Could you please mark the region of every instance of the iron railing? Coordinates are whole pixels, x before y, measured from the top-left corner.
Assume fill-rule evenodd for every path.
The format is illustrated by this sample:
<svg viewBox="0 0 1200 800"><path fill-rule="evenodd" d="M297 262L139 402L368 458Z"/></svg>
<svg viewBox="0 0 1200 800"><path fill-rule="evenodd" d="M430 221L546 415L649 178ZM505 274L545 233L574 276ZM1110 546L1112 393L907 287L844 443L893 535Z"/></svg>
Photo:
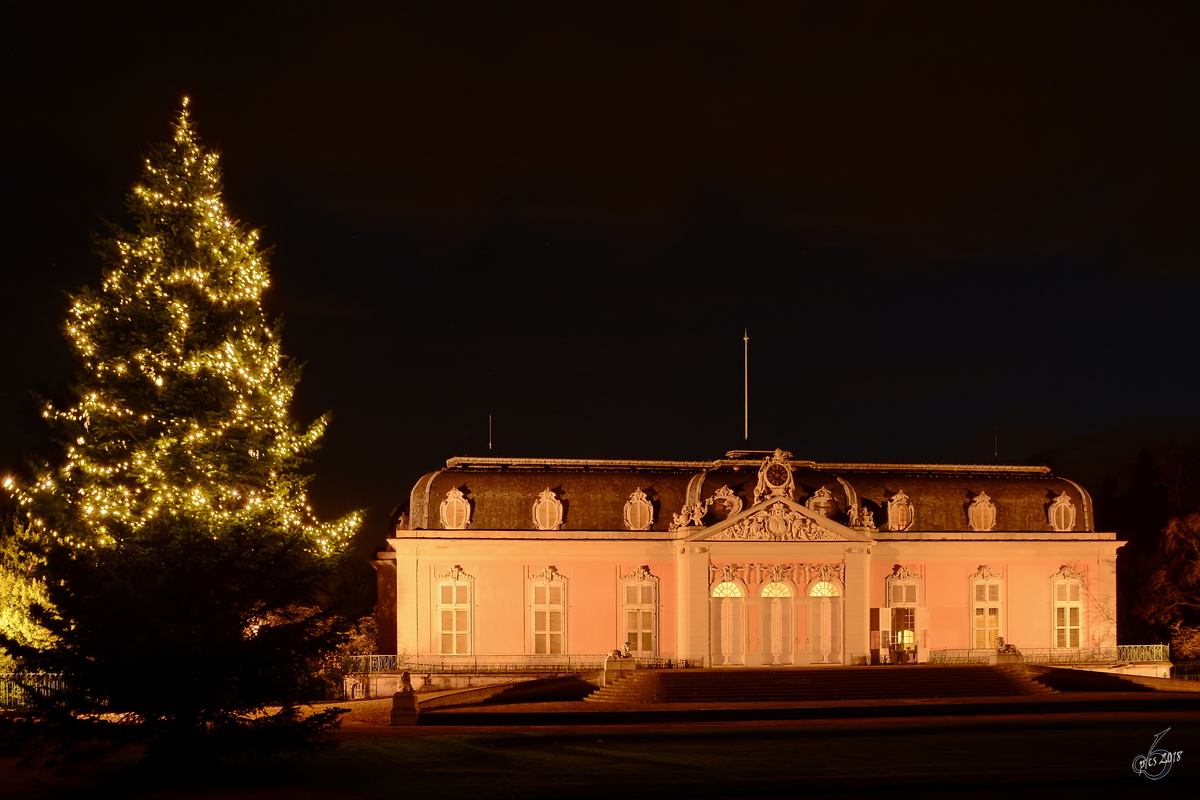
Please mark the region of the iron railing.
<svg viewBox="0 0 1200 800"><path fill-rule="evenodd" d="M1200 662L1184 662L1182 663L1174 663L1171 668L1170 677L1173 679L1200 681Z"/></svg>
<svg viewBox="0 0 1200 800"><path fill-rule="evenodd" d="M701 668L705 665L703 659L677 659L645 658L637 657L637 669L674 669Z"/></svg>
<svg viewBox="0 0 1200 800"><path fill-rule="evenodd" d="M441 657L439 661L412 660L402 655L359 655L346 657L343 662L343 672L347 674L362 673L394 673L407 671L416 674L485 674L589 672L603 669L608 654L584 654L582 655L538 657L512 655L467 657ZM645 669L671 669L703 667L703 660L637 658L637 667Z"/></svg>
<svg viewBox="0 0 1200 800"><path fill-rule="evenodd" d="M10 710L28 708L30 704L29 688L45 690L49 692L65 689L65 684L61 675L52 674L16 673L0 673L0 709L6 709Z"/></svg>
<svg viewBox="0 0 1200 800"><path fill-rule="evenodd" d="M581 655L545 657L501 656L459 657L443 657L437 662L411 660L401 655L370 655L348 656L343 663L343 672L348 673L386 673L405 672L424 674L471 674L577 672L602 670L606 654L587 654Z"/></svg>
<svg viewBox="0 0 1200 800"><path fill-rule="evenodd" d="M1122 663L1169 663L1169 645L1121 645L1110 647L1068 649L1048 648L1019 648L1025 663L1042 665ZM944 649L929 652L928 664L987 664L994 650L965 649Z"/></svg>

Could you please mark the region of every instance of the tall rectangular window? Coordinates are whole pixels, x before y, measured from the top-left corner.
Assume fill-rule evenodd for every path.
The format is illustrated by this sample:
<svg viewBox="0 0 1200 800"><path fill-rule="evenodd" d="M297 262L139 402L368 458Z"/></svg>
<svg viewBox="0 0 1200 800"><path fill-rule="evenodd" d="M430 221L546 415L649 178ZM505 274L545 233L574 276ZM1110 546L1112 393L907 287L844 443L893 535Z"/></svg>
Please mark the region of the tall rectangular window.
<svg viewBox="0 0 1200 800"><path fill-rule="evenodd" d="M995 649L1000 632L1000 618L1001 612L1000 585L998 581L992 582L977 582L973 584L973 596L972 645L973 649Z"/></svg>
<svg viewBox="0 0 1200 800"><path fill-rule="evenodd" d="M1082 641L1082 583L1076 580L1058 582L1054 583L1055 603L1055 647L1060 648L1080 648Z"/></svg>
<svg viewBox="0 0 1200 800"><path fill-rule="evenodd" d="M657 584L653 580L624 584L623 610L625 625L625 640L632 654L648 657L654 656L657 615Z"/></svg>
<svg viewBox="0 0 1200 800"><path fill-rule="evenodd" d="M440 653L450 655L468 655L471 651L471 585L468 581L467 582L441 583L438 588L438 606L440 645Z"/></svg>
<svg viewBox="0 0 1200 800"><path fill-rule="evenodd" d="M565 588L562 583L535 583L532 588L532 620L534 655L562 655L565 650L565 619L566 615Z"/></svg>

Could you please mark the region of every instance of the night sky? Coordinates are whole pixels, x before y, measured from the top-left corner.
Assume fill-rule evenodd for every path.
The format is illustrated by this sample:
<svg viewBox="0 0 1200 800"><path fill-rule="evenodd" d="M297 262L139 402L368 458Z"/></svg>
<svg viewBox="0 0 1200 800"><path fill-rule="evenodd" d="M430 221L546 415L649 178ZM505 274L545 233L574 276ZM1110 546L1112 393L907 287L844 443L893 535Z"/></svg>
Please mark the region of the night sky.
<svg viewBox="0 0 1200 800"><path fill-rule="evenodd" d="M8 472L35 441L30 391L61 394L74 368L61 332L66 292L100 281L89 238L107 219L128 225L123 208L148 145L170 137L169 122L187 94L203 143L220 150L230 211L273 247L268 311L285 319L284 352L306 366L294 411L302 421L333 411L311 493L322 517L368 508L364 547L382 538L386 516L419 477L453 456L487 454L490 413L494 456L708 459L742 446L742 330L750 334L750 448L782 447L810 460L1045 464L1094 488L1148 447L1197 441L1200 176L1200 4L1152 3L467 4L457 3L6 3L1 16L3 382L0 386L0 473Z"/></svg>

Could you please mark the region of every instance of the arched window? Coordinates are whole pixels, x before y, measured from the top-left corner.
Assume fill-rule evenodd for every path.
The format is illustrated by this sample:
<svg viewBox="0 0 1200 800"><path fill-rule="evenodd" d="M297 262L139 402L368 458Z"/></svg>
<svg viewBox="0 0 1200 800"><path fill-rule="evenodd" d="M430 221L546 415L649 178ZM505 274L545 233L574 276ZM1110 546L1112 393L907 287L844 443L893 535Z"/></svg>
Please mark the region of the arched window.
<svg viewBox="0 0 1200 800"><path fill-rule="evenodd" d="M1069 566L1065 565L1053 576L1052 585L1054 612L1055 648L1078 648L1082 646L1083 638L1083 609L1084 587L1082 576Z"/></svg>
<svg viewBox="0 0 1200 800"><path fill-rule="evenodd" d="M565 578L557 572L554 567L548 567L536 576L533 581L530 594L530 607L532 620L533 648L534 655L563 655L566 651L565 637L567 609L566 586Z"/></svg>
<svg viewBox="0 0 1200 800"><path fill-rule="evenodd" d="M840 592L838 586L830 581L820 581L810 586L809 597L840 597Z"/></svg>
<svg viewBox="0 0 1200 800"><path fill-rule="evenodd" d="M469 655L472 651L472 607L473 581L460 567L456 566L439 578L437 586L437 608L439 636L439 652L444 655Z"/></svg>
<svg viewBox="0 0 1200 800"><path fill-rule="evenodd" d="M784 583L780 582L773 582L764 585L761 592L761 596L765 598L792 597L792 592L791 587Z"/></svg>
<svg viewBox="0 0 1200 800"><path fill-rule="evenodd" d="M651 574L648 566L642 566L622 578L623 615L625 622L625 641L631 653L640 656L651 657L655 656L658 609L658 589L659 579Z"/></svg>
<svg viewBox="0 0 1200 800"><path fill-rule="evenodd" d="M724 581L713 586L711 596L715 598L726 598L743 597L742 589L738 584L731 581Z"/></svg>

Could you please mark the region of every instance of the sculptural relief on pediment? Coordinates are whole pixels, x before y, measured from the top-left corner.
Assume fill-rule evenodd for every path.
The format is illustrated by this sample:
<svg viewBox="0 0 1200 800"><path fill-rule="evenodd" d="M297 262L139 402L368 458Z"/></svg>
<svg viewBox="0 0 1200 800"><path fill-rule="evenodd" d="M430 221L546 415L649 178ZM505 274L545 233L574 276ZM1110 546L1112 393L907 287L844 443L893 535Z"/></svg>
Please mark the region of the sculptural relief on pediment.
<svg viewBox="0 0 1200 800"><path fill-rule="evenodd" d="M788 541L839 540L837 536L809 518L790 508L782 502L778 502L759 512L735 523L707 538L712 541L733 540Z"/></svg>

